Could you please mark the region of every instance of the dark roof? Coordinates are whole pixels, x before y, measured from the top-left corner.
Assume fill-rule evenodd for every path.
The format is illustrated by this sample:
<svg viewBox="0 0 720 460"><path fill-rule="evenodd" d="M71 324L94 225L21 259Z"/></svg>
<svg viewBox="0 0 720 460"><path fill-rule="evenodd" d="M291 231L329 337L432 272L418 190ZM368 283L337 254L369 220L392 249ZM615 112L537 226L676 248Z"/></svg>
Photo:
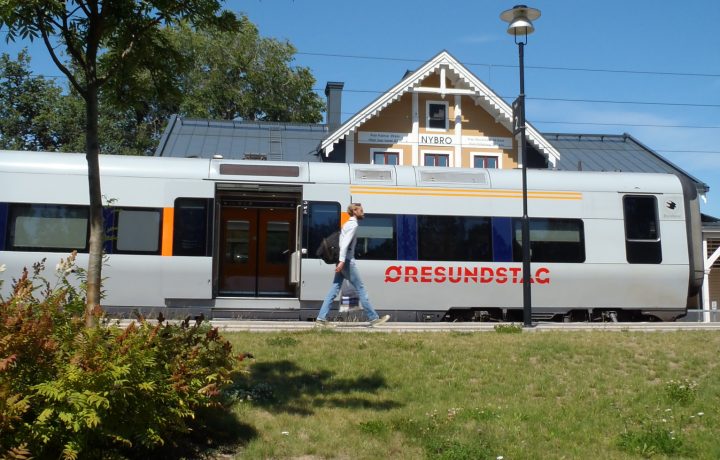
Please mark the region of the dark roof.
<svg viewBox="0 0 720 460"><path fill-rule="evenodd" d="M709 226L715 226L720 228L720 218L705 214L701 214L701 220L704 226L708 225Z"/></svg>
<svg viewBox="0 0 720 460"><path fill-rule="evenodd" d="M269 160L300 161L319 161L316 155L318 145L328 134L327 126L323 124L313 124L196 119L191 119L173 116L170 120L154 156L211 158L216 154L228 159L243 159L246 155L255 156L260 155Z"/></svg>
<svg viewBox="0 0 720 460"><path fill-rule="evenodd" d="M659 173L671 173L687 177L694 182L701 193L706 193L709 189L708 185L692 176L628 134L616 135L544 133L545 139L553 145L560 153L560 158L555 169L562 170L612 171Z"/></svg>

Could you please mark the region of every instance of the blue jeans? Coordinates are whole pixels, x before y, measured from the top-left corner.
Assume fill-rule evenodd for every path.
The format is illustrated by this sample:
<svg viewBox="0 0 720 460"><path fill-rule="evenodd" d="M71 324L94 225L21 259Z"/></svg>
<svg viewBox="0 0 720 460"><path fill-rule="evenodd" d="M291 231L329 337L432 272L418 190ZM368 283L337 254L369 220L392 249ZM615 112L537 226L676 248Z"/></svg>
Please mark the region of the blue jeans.
<svg viewBox="0 0 720 460"><path fill-rule="evenodd" d="M325 320L333 302L340 291L342 286L343 280L347 279L354 287L357 290L360 302L367 316L369 321L376 320L379 316L370 303L364 284L360 276L354 260L350 260L345 263L343 270L339 273L335 273L332 285L320 309L317 319L321 320Z"/></svg>

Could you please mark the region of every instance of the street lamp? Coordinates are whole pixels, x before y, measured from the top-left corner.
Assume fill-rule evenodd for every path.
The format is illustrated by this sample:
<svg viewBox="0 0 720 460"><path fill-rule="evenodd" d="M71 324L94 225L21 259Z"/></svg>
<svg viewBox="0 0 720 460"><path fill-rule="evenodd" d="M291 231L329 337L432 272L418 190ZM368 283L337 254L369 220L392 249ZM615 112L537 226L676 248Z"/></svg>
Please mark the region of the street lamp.
<svg viewBox="0 0 720 460"><path fill-rule="evenodd" d="M530 273L530 245L527 197L527 169L525 111L524 76L524 47L527 42L527 36L534 32L533 21L539 18L541 14L539 10L522 5L516 5L512 9L505 11L500 15L501 19L509 24L507 31L514 37L519 50L520 91L519 97L513 102L513 136L520 134L520 156L522 175L522 190L523 212L521 223L522 227L522 261L523 283L523 314L524 326L528 327L532 326L531 311L532 311Z"/></svg>

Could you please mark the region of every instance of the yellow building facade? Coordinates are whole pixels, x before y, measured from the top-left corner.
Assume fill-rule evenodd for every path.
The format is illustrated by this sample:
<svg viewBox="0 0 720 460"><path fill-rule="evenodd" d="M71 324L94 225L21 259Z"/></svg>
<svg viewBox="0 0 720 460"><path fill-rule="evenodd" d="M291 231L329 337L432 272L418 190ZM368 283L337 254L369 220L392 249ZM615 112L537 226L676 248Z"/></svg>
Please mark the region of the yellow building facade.
<svg viewBox="0 0 720 460"><path fill-rule="evenodd" d="M406 75L401 82L332 132L320 147L325 159L331 158L336 148L344 149L344 162L367 164L383 164L475 168L497 168L510 169L519 167L517 140L513 137L513 120L511 107L447 52L442 52L415 71ZM546 167L552 168L560 155L531 125L527 124L528 145L542 156Z"/></svg>

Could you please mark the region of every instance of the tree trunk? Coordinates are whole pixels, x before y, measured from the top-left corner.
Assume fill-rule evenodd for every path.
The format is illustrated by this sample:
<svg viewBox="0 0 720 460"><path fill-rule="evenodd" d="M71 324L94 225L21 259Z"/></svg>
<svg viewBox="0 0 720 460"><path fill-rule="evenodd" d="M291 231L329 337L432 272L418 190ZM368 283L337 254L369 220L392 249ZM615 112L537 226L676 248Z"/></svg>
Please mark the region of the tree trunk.
<svg viewBox="0 0 720 460"><path fill-rule="evenodd" d="M86 156L88 167L89 197L90 206L89 211L90 226L89 245L89 254L87 274L87 291L85 321L87 327L95 327L97 320L97 312L100 308L101 294L101 276L104 240L103 210L100 177L99 158L98 119L98 89L96 85L88 82L86 104Z"/></svg>

